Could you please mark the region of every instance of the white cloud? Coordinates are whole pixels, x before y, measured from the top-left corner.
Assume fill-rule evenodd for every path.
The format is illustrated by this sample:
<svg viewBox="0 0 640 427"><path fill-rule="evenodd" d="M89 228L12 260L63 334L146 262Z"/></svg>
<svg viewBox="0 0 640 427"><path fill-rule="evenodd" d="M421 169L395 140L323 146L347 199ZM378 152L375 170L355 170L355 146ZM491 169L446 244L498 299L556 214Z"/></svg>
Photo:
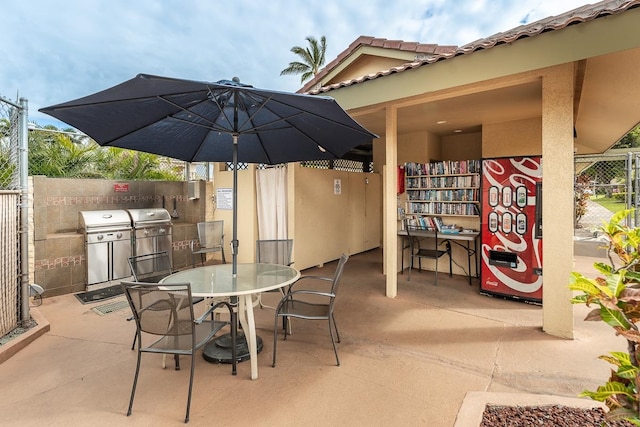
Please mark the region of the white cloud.
<svg viewBox="0 0 640 427"><path fill-rule="evenodd" d="M327 62L332 60L360 35L429 43L461 45L521 25L522 19L530 22L580 6L583 2L571 0L480 1L476 0L376 0L365 2L329 0L273 0L266 2L243 0L228 2L205 0L67 0L60 2L45 0L6 0L2 4L3 23L0 47L0 95L13 100L17 93L29 99L30 119L43 124L53 121L37 111L38 108L66 101L101 90L143 73L210 81L240 77L242 81L263 88L294 91L300 87L299 76L280 76L280 71L297 58L289 51L293 45L306 46L305 36L327 36Z"/></svg>

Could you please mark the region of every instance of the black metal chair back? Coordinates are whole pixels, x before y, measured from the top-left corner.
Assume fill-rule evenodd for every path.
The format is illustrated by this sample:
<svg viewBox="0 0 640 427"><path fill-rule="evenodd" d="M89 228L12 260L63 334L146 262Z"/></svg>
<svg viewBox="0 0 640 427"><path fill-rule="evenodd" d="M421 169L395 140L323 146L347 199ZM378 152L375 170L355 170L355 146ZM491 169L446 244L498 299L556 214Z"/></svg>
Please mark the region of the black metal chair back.
<svg viewBox="0 0 640 427"><path fill-rule="evenodd" d="M293 262L291 261L293 245L293 239L274 239L270 240L256 240L256 262L261 263L277 264L290 266Z"/></svg>
<svg viewBox="0 0 640 427"><path fill-rule="evenodd" d="M135 281L138 282L156 283L173 272L169 255L166 251L152 253L134 256L128 258L130 268Z"/></svg>
<svg viewBox="0 0 640 427"><path fill-rule="evenodd" d="M335 321L334 306L343 270L349 256L343 253L338 264L333 278L317 276L303 276L293 283L276 308L274 331L273 367L276 363L276 349L277 345L278 321L280 317L286 321L292 318L307 320L327 320L337 365L340 365L336 344L340 339L338 328ZM317 287L301 289L298 285L304 282L313 282L326 285L330 284L329 290L318 290ZM289 331L284 326L284 339L286 340Z"/></svg>
<svg viewBox="0 0 640 427"><path fill-rule="evenodd" d="M131 414L140 369L142 353L173 354L176 366L176 370L180 370L179 355L191 356L191 366L185 423L189 421L189 416L195 366L195 352L210 341L220 329L229 324L229 322L215 321L211 312L220 306L225 305L229 311L231 319L233 314L232 308L227 302L221 302L211 307L199 318L195 319L192 302L191 287L189 283L179 284L164 284L133 282L122 282L122 286L134 316L136 326L138 357L127 416ZM235 346L232 355L233 372L235 372ZM145 340L143 342L143 334L150 336ZM232 333L236 330L232 327Z"/></svg>

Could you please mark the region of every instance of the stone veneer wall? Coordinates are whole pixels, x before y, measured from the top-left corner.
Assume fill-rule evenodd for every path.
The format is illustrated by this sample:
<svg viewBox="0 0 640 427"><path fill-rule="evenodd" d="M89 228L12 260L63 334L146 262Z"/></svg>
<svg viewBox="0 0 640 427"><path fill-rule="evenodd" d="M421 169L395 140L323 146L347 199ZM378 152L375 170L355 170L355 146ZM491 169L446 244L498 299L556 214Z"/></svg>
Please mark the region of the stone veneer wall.
<svg viewBox="0 0 640 427"><path fill-rule="evenodd" d="M78 216L79 211L110 209L134 209L156 207L162 207L164 195L165 207L172 214L174 201L179 217L173 219L173 250L174 270L191 264L189 245L190 241L197 238L196 223L208 219L212 211L211 206L212 184L202 181L196 183L200 188L200 199L188 200L188 182L154 181L119 181L88 179L49 178L41 176L33 176L33 226L31 235L34 242L33 281L45 289L45 297L78 292L86 290L86 264L83 233L79 229ZM128 187L128 191L115 191L124 187Z"/></svg>

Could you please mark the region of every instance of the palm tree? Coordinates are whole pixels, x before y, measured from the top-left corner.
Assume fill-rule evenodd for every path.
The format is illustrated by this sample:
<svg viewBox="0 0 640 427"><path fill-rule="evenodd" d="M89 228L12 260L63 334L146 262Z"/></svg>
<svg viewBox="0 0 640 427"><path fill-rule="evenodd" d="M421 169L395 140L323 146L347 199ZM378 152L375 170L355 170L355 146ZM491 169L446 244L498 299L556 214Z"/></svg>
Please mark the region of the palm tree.
<svg viewBox="0 0 640 427"><path fill-rule="evenodd" d="M301 74L301 83L303 83L311 78L316 76L320 69L325 64L326 40L325 36L320 37L320 44L312 35L305 38L309 43L309 47L305 48L297 46L291 47L291 52L297 55L301 58L301 62L296 61L290 63L288 67L281 71L280 75L286 75Z"/></svg>

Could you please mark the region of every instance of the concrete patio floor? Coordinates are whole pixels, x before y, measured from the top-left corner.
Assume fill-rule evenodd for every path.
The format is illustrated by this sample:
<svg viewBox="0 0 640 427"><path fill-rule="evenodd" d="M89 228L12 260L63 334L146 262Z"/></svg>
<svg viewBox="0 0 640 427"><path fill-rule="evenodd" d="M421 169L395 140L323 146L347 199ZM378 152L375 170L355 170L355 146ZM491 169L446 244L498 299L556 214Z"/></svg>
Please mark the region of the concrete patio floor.
<svg viewBox="0 0 640 427"><path fill-rule="evenodd" d="M337 345L342 365L337 368L325 322L298 321L293 324L294 335L285 342L279 337L277 367L271 368L273 310L255 308L258 333L264 340L264 350L258 355L259 379L251 382L248 361L238 364L238 376L231 376L230 365L212 364L197 356L190 426L318 426L332 425L393 426L397 425L454 426L478 426L474 416L459 410L466 396L512 396L520 398L524 395L574 397L584 389L594 389L608 378L609 365L597 358L607 351L625 351L625 342L603 324L583 321L588 308L575 306L575 340L555 338L542 332L542 309L538 306L479 295L477 279L471 287L466 277L440 275L437 286L432 286L433 274L425 272L399 276L398 296L393 299L384 296L385 282L381 270L382 251L376 250L351 257L346 266L336 308L342 343ZM0 426L159 426L183 424L190 362L183 358L181 371L174 371L172 360L163 371L160 356L144 355L132 416L126 416L137 352L130 350L135 325L127 320L129 308L100 316L91 308L125 297L84 305L73 295L47 298L36 310L49 321L51 330L0 365ZM577 256L575 270L590 273L594 259ZM333 275L334 261L321 268L306 270L303 274ZM276 302L278 293L267 293L263 298L268 305Z"/></svg>

